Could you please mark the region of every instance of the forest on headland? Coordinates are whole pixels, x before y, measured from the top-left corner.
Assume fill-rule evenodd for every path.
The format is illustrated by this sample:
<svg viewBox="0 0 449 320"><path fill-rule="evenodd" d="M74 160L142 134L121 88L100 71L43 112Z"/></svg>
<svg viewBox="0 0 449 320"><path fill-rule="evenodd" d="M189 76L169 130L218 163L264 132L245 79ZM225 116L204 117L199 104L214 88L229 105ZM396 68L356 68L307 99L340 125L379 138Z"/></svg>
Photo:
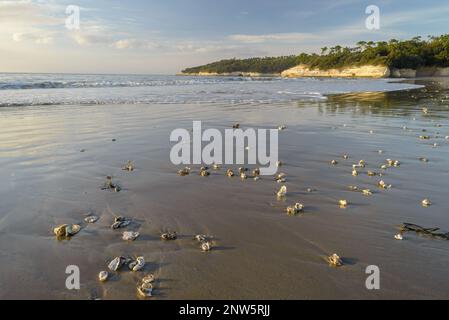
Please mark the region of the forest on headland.
<svg viewBox="0 0 449 320"><path fill-rule="evenodd" d="M408 40L393 40L376 42L370 41L359 41L355 46L345 47L338 45L331 47L323 47L320 54L315 53L311 54L303 53L296 55L273 57L257 57L245 59L227 59L200 66L184 69L182 73L217 73L248 72L268 74L276 74L300 64L304 64L312 68L324 70L337 69L351 66L374 65L380 65L400 69L406 68L411 69L416 69L420 67L449 67L449 34L438 36L428 36L427 40L418 36Z"/></svg>

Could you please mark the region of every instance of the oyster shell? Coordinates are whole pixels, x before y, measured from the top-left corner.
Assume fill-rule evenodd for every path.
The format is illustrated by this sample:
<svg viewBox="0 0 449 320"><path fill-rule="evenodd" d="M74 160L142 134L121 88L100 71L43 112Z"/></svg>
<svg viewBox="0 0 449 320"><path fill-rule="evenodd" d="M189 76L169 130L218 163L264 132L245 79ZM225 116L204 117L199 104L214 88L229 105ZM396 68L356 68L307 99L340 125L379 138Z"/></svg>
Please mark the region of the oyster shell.
<svg viewBox="0 0 449 320"><path fill-rule="evenodd" d="M131 231L125 231L124 233L123 231L122 239L126 241L133 241L138 238L140 234L139 232Z"/></svg>
<svg viewBox="0 0 449 320"><path fill-rule="evenodd" d="M280 198L282 198L286 196L287 192L287 187L284 185L282 186L281 187L277 193L277 197Z"/></svg>
<svg viewBox="0 0 449 320"><path fill-rule="evenodd" d="M130 159L127 163L122 169L126 171L132 172L134 169L134 165L132 161Z"/></svg>
<svg viewBox="0 0 449 320"><path fill-rule="evenodd" d="M200 173L200 174L202 177L206 177L210 175L210 173L209 172L205 170L201 170Z"/></svg>
<svg viewBox="0 0 449 320"><path fill-rule="evenodd" d="M258 176L260 175L260 169L259 168L255 168L252 172L253 176L257 177Z"/></svg>
<svg viewBox="0 0 449 320"><path fill-rule="evenodd" d="M70 223L66 228L66 236L72 236L78 233L81 229L80 225L74 224L70 225Z"/></svg>
<svg viewBox="0 0 449 320"><path fill-rule="evenodd" d="M112 176L107 176L106 178L106 182L105 182L103 187L100 189L104 190L108 190L112 191L117 192L121 191L121 187L113 182L112 180Z"/></svg>
<svg viewBox="0 0 449 320"><path fill-rule="evenodd" d="M128 226L131 222L130 220L124 217L120 216L116 217L115 216L114 222L111 226L112 229L117 229L122 228Z"/></svg>
<svg viewBox="0 0 449 320"><path fill-rule="evenodd" d="M344 199L340 199L342 200L339 200L339 204L340 208L346 208L348 204L348 201Z"/></svg>
<svg viewBox="0 0 449 320"><path fill-rule="evenodd" d="M196 235L195 235L194 239L198 241L199 242L203 242L207 240L207 236L202 234L198 234Z"/></svg>
<svg viewBox="0 0 449 320"><path fill-rule="evenodd" d="M362 194L368 196L372 195L372 191L369 189L364 189L363 191L362 189Z"/></svg>
<svg viewBox="0 0 449 320"><path fill-rule="evenodd" d="M125 263L127 260L125 257L121 256L117 257L116 257L108 264L108 268L112 271L116 271L120 269Z"/></svg>
<svg viewBox="0 0 449 320"><path fill-rule="evenodd" d="M426 199L422 200L422 206L424 207L428 207L432 204L430 200L429 199Z"/></svg>
<svg viewBox="0 0 449 320"><path fill-rule="evenodd" d="M152 295L153 288L152 284L148 282L145 282L141 284L137 287L138 294L144 297L151 297Z"/></svg>
<svg viewBox="0 0 449 320"><path fill-rule="evenodd" d="M161 234L161 239L164 240L173 240L177 239L177 235L176 232L170 232L168 231Z"/></svg>
<svg viewBox="0 0 449 320"><path fill-rule="evenodd" d="M107 280L109 276L109 273L106 271L100 271L99 275L98 276L99 281L103 282Z"/></svg>
<svg viewBox="0 0 449 320"><path fill-rule="evenodd" d="M276 175L275 176L275 180L278 182L285 182L286 174L281 172L282 173L280 173Z"/></svg>
<svg viewBox="0 0 449 320"><path fill-rule="evenodd" d="M94 223L98 221L99 219L99 217L94 215L90 215L86 217L85 217L84 221L88 223Z"/></svg>
<svg viewBox="0 0 449 320"><path fill-rule="evenodd" d="M333 160L332 159L330 163L332 164L330 165L337 165L338 163L338 161L334 159Z"/></svg>
<svg viewBox="0 0 449 320"><path fill-rule="evenodd" d="M78 233L81 229L80 225L74 224L65 224L57 226L53 230L54 234L59 238L64 237L70 237Z"/></svg>
<svg viewBox="0 0 449 320"><path fill-rule="evenodd" d="M188 167L185 167L185 168L178 170L177 174L181 176L185 176L190 174L190 170L192 170Z"/></svg>
<svg viewBox="0 0 449 320"><path fill-rule="evenodd" d="M230 169L229 168L226 172L226 175L229 177L233 177L235 175L233 171Z"/></svg>
<svg viewBox="0 0 449 320"><path fill-rule="evenodd" d="M58 237L65 237L66 235L66 229L68 225L67 224L63 224L63 225L58 226L53 229L54 234Z"/></svg>
<svg viewBox="0 0 449 320"><path fill-rule="evenodd" d="M142 279L142 283L153 283L155 280L155 276L153 274L149 274L147 275Z"/></svg>
<svg viewBox="0 0 449 320"><path fill-rule="evenodd" d="M243 167L239 167L238 171L240 175L241 174L244 173L248 171L248 168Z"/></svg>
<svg viewBox="0 0 449 320"><path fill-rule="evenodd" d="M304 205L300 203L297 203L293 206L291 206L287 207L286 211L288 215L295 215L299 213L304 211Z"/></svg>
<svg viewBox="0 0 449 320"><path fill-rule="evenodd" d="M201 250L204 252L210 251L212 248L212 244L210 242L206 241L206 242L201 243Z"/></svg>
<svg viewBox="0 0 449 320"><path fill-rule="evenodd" d="M281 131L286 129L288 127L285 125L280 125L279 127L278 125L278 130Z"/></svg>
<svg viewBox="0 0 449 320"><path fill-rule="evenodd" d="M141 270L145 265L145 260L143 256L139 256L141 257L137 257L136 260L132 261L128 264L129 269L135 272Z"/></svg>
<svg viewBox="0 0 449 320"><path fill-rule="evenodd" d="M397 240L403 240L403 238L402 234L398 233L400 234L397 234L393 237Z"/></svg>
<svg viewBox="0 0 449 320"><path fill-rule="evenodd" d="M327 260L330 266L337 267L339 267L343 265L343 262L341 258L335 253L331 255L327 258Z"/></svg>
<svg viewBox="0 0 449 320"><path fill-rule="evenodd" d="M378 183L378 187L384 189L388 189L392 187L391 183L390 185L385 183L383 180L380 180Z"/></svg>

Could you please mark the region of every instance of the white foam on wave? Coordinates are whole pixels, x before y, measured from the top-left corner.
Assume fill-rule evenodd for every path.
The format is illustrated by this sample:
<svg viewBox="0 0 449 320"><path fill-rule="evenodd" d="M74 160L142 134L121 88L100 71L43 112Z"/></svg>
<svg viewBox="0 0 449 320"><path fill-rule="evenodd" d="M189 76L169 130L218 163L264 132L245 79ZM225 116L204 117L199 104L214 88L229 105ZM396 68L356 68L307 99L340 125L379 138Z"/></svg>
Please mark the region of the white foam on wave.
<svg viewBox="0 0 449 320"><path fill-rule="evenodd" d="M100 104L137 104L170 103L176 104L191 103L229 103L251 101L257 101L261 103L281 102L305 99L326 99L326 95L340 93L404 90L419 87L413 85L389 81L385 79L327 79L307 78L291 79L273 78L269 80L255 78L233 77L150 76L132 75L78 75L0 74L0 92L2 96L0 106L55 105Z"/></svg>

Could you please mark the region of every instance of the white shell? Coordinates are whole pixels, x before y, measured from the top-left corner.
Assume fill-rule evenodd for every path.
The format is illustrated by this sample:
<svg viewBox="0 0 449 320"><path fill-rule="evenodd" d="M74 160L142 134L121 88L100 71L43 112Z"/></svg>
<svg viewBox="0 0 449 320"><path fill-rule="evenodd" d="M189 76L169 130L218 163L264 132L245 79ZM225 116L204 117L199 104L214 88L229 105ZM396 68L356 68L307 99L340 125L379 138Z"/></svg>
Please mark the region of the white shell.
<svg viewBox="0 0 449 320"><path fill-rule="evenodd" d="M341 208L343 208L347 207L348 203L348 201L343 199L341 200L339 200L339 204Z"/></svg>
<svg viewBox="0 0 449 320"><path fill-rule="evenodd" d="M127 258L121 257L116 257L108 264L108 268L112 271L116 271L121 268L121 266L125 263L126 259Z"/></svg>
<svg viewBox="0 0 449 320"><path fill-rule="evenodd" d="M328 257L328 261L331 266L338 267L343 265L343 263L340 257L335 253Z"/></svg>
<svg viewBox="0 0 449 320"><path fill-rule="evenodd" d="M403 240L403 236L401 234L397 234L393 237L397 240Z"/></svg>
<svg viewBox="0 0 449 320"><path fill-rule="evenodd" d="M109 275L110 274L106 271L101 271L98 276L99 280L99 281L103 282L107 280Z"/></svg>
<svg viewBox="0 0 449 320"><path fill-rule="evenodd" d="M286 195L287 191L287 188L284 184L277 193L277 196L279 197L283 197Z"/></svg>
<svg viewBox="0 0 449 320"><path fill-rule="evenodd" d="M140 234L139 232L129 231L124 231L123 234L122 239L126 241L133 241L138 238Z"/></svg>
<svg viewBox="0 0 449 320"><path fill-rule="evenodd" d="M153 274L149 274L142 279L142 283L153 283L155 279L155 276Z"/></svg>
<svg viewBox="0 0 449 320"><path fill-rule="evenodd" d="M87 216L84 220L85 222L90 223L94 223L98 221L99 219L99 217L94 215L89 215L91 216Z"/></svg>
<svg viewBox="0 0 449 320"><path fill-rule="evenodd" d="M146 297L151 297L152 295L152 293L153 287L151 283L145 282L146 283L142 283L137 289L138 292L141 296Z"/></svg>
<svg viewBox="0 0 449 320"><path fill-rule="evenodd" d="M370 189L365 189L363 190L362 191L363 195L369 196L373 194L372 193Z"/></svg>
<svg viewBox="0 0 449 320"><path fill-rule="evenodd" d="M211 243L209 242L203 242L201 245L201 249L203 252L210 251L212 247Z"/></svg>
<svg viewBox="0 0 449 320"><path fill-rule="evenodd" d="M135 272L141 270L145 265L145 260L143 256L141 256L136 259L136 260L131 262L129 265L130 270L134 271Z"/></svg>

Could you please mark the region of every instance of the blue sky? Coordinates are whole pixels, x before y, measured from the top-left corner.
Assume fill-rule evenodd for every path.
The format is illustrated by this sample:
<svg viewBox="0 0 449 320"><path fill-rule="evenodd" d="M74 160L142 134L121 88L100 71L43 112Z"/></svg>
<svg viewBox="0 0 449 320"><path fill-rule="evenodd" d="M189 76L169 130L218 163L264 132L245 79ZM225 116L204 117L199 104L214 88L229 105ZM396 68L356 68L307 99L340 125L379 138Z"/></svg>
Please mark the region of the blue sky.
<svg viewBox="0 0 449 320"><path fill-rule="evenodd" d="M449 31L449 2L439 0L356 0L317 0L313 1L289 0L163 0L130 0L126 1L112 0L59 0L0 0L0 71L17 72L160 73L174 73L185 67L210 62L222 58L296 54L300 52L319 52L320 47L338 44L350 45L360 40L387 40L391 38L405 39L418 35L438 35ZM381 30L369 30L365 28L365 8L369 5L377 5L380 9ZM66 5L78 5L81 9L80 30L65 29Z"/></svg>

